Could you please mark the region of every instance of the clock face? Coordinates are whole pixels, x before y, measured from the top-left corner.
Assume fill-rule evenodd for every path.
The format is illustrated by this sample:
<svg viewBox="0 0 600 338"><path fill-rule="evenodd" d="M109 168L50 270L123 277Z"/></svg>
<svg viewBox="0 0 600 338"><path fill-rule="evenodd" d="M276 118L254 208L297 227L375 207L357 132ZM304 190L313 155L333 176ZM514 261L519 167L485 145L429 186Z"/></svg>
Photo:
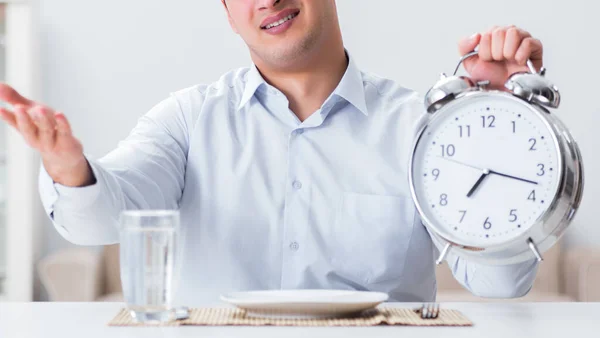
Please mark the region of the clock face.
<svg viewBox="0 0 600 338"><path fill-rule="evenodd" d="M504 243L520 236L538 221L554 200L561 174L561 164L555 138L546 123L535 110L523 102L509 95L482 93L455 101L445 106L424 130L413 155L412 178L417 205L425 222L436 227L447 239L464 245L487 246Z"/></svg>

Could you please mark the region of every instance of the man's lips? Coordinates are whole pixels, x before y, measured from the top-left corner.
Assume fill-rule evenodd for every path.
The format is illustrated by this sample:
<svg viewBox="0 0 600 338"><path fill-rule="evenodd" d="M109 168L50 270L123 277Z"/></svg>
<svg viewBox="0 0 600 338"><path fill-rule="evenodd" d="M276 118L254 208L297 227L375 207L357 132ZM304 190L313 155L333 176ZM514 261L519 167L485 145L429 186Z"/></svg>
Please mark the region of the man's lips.
<svg viewBox="0 0 600 338"><path fill-rule="evenodd" d="M267 27L271 28L269 26L274 24L289 17L290 16L295 17L300 13L300 9L287 9L282 11L275 15L269 17L264 20L261 24L261 29L267 29Z"/></svg>

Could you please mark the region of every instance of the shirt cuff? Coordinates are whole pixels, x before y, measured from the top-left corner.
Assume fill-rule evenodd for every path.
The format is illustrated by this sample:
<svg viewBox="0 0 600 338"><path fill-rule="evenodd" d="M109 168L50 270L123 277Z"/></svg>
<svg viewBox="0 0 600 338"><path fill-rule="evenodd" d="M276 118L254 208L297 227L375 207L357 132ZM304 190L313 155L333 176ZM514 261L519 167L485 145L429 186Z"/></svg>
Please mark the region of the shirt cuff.
<svg viewBox="0 0 600 338"><path fill-rule="evenodd" d="M68 203L61 203L61 208L78 209L87 207L94 203L98 198L102 189L103 183L102 169L99 165L93 161L88 159L88 163L89 163L96 181L93 185L82 187L70 187L54 182L42 165L42 168L40 176L40 181L46 181L47 183L42 185L41 190L45 191L48 196L51 197L52 203L44 204L46 211L50 214L54 208L54 204L60 200L68 201ZM51 188L47 187L50 182Z"/></svg>

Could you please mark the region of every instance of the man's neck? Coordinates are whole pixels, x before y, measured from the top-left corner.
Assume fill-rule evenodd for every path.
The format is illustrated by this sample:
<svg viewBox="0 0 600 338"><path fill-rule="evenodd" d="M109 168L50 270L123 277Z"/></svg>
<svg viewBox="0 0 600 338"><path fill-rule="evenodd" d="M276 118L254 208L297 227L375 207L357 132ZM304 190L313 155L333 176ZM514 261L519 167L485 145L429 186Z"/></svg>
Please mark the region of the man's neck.
<svg viewBox="0 0 600 338"><path fill-rule="evenodd" d="M290 103L289 107L294 113L300 121L304 121L317 110L318 110L339 84L348 66L348 59L342 44L337 49L327 48L328 53L319 53L311 58L308 58L305 63L293 70L282 70L272 69L262 66L257 63L257 67L267 82L278 89L285 94Z"/></svg>

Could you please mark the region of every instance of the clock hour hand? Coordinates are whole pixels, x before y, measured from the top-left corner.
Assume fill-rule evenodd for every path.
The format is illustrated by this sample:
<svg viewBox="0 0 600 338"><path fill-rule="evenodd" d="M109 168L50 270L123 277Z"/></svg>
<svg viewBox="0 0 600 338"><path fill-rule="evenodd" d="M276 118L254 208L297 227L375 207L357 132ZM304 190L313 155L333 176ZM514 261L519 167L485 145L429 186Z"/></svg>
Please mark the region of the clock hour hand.
<svg viewBox="0 0 600 338"><path fill-rule="evenodd" d="M490 174L494 174L505 177L521 181L533 184L538 185L538 182L533 181L518 177L501 173L492 170L488 170Z"/></svg>
<svg viewBox="0 0 600 338"><path fill-rule="evenodd" d="M482 174L471 189L469 191L467 194L467 197L470 198L476 190L481 184L485 178L489 175L490 171L489 171L486 169L484 169Z"/></svg>

